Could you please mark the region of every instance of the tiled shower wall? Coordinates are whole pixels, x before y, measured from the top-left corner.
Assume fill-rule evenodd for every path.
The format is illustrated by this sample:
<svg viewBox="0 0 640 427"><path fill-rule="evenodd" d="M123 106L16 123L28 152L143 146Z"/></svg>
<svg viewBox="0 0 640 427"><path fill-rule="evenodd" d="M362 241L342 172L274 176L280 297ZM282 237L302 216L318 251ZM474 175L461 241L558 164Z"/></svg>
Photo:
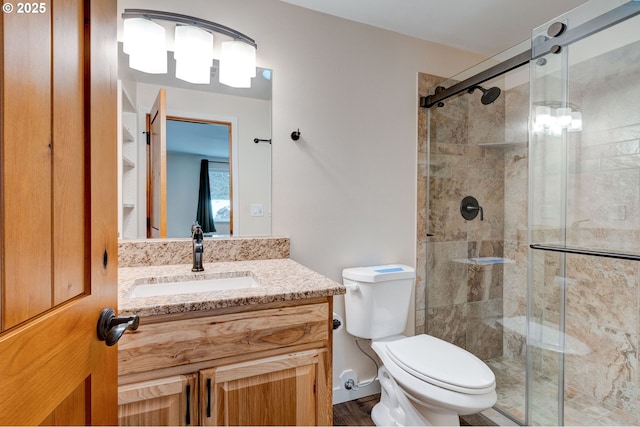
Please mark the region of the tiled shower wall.
<svg viewBox="0 0 640 427"><path fill-rule="evenodd" d="M519 319L526 314L527 246L527 202L528 180L527 152L529 97L528 69L518 71L526 80L503 91L499 99L489 106L482 105L475 94L465 95L431 111L431 151L427 154L427 109L419 111L418 178L418 278L416 330L424 331L425 286L428 289L427 318L428 332L468 349L484 359L506 356L517 358L524 364L525 340L521 330L502 328L501 317ZM464 195L474 195L485 210L485 221L464 221L459 212L459 204ZM482 256L504 257L509 263L487 265L465 264L453 261ZM420 95L429 94L442 78L420 73ZM427 192L433 209L427 222ZM434 234L427 252L427 231ZM432 275L427 282L427 266Z"/></svg>
<svg viewBox="0 0 640 427"><path fill-rule="evenodd" d="M504 303L503 264L480 265L467 262L470 257L504 257L504 176L505 170L504 149L481 145L505 142L505 99L502 95L495 103L486 106L480 103L480 94L476 93L448 99L442 108L421 109L419 113L418 176L418 267L424 269L419 270L416 307L417 330L424 331L424 319L426 315L427 332L464 348L484 359L499 357L503 351L503 330L499 320L502 316ZM484 209L484 219L465 220L459 212L460 202L466 196L474 196ZM432 93L436 83L442 80L437 77L421 74L419 78L421 96ZM427 126L430 126L430 144L427 144ZM427 251L427 232L432 234ZM427 214L427 193L430 210Z"/></svg>
<svg viewBox="0 0 640 427"><path fill-rule="evenodd" d="M528 143L529 83L528 78L523 82L505 90L505 141L510 144L504 146L504 257L512 261L504 264L503 283L503 313L506 325L503 336L504 356L509 359L517 360L524 365L525 359L525 335L521 329L516 330L508 325L521 324L526 314L527 282L527 250L528 206ZM528 66L517 72L528 77Z"/></svg>

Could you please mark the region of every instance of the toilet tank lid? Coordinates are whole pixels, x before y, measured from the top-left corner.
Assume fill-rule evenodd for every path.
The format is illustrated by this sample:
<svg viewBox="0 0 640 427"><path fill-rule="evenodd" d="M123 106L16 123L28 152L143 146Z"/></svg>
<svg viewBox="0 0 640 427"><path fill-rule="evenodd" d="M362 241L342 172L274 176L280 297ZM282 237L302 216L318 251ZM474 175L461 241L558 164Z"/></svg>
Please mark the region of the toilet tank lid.
<svg viewBox="0 0 640 427"><path fill-rule="evenodd" d="M343 269L343 278L359 282L374 283L402 279L411 279L415 278L415 270L410 266L398 264L393 264L389 265L385 265L350 268Z"/></svg>

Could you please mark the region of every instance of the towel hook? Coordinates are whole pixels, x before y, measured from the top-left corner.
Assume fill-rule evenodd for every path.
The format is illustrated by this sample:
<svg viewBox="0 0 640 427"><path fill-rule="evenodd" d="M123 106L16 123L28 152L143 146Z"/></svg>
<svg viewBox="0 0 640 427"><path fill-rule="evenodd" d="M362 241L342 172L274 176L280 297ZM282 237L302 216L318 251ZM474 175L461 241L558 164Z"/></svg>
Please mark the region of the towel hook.
<svg viewBox="0 0 640 427"><path fill-rule="evenodd" d="M291 134L291 139L295 141L299 140L301 134L298 127L297 131L293 131Z"/></svg>

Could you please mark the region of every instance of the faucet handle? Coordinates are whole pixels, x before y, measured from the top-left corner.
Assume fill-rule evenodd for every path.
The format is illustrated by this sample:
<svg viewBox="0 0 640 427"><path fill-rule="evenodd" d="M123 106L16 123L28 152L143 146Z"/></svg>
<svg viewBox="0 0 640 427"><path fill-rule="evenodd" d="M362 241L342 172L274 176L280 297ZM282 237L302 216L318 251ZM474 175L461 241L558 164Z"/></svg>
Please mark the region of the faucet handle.
<svg viewBox="0 0 640 427"><path fill-rule="evenodd" d="M480 212L480 220L482 221L484 218L483 209L475 198L471 196L467 196L461 201L460 208L460 212L464 219L469 220L474 219Z"/></svg>
<svg viewBox="0 0 640 427"><path fill-rule="evenodd" d="M199 237L203 236L203 233L202 228L197 221L194 221L192 225L191 231L192 233L192 238L196 238L196 236L200 236Z"/></svg>

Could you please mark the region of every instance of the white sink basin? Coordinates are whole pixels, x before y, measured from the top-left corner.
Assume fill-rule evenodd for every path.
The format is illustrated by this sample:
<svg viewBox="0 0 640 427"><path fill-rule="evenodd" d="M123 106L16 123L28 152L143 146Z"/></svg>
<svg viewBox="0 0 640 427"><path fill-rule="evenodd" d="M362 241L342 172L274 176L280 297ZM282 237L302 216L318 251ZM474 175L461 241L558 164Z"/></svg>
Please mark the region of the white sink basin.
<svg viewBox="0 0 640 427"><path fill-rule="evenodd" d="M259 287L259 283L248 272L244 275L229 277L204 277L196 280L176 279L167 278L158 283L142 283L134 284L129 293L129 297L134 298L173 295L206 292L250 288L254 288Z"/></svg>

